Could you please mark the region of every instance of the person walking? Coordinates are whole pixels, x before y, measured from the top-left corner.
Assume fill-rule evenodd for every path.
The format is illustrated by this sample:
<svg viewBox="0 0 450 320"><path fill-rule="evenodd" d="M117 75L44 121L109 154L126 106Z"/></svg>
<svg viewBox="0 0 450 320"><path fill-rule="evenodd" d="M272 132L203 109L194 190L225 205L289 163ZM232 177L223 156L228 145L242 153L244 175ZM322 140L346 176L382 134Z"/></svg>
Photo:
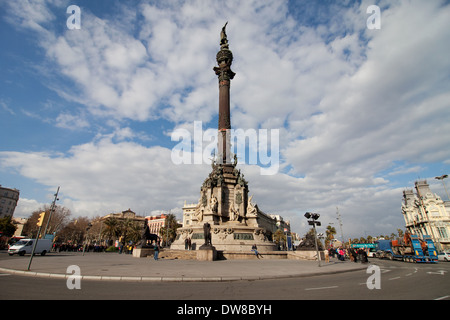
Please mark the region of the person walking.
<svg viewBox="0 0 450 320"><path fill-rule="evenodd" d="M355 262L355 264L358 260L358 254L356 250L352 248L350 250L350 255L351 261Z"/></svg>
<svg viewBox="0 0 450 320"><path fill-rule="evenodd" d="M159 250L159 246L157 242L155 242L154 251L154 260L158 261L156 260L158 260Z"/></svg>
<svg viewBox="0 0 450 320"><path fill-rule="evenodd" d="M344 261L345 261L345 253L343 249L341 247L339 250L339 260Z"/></svg>

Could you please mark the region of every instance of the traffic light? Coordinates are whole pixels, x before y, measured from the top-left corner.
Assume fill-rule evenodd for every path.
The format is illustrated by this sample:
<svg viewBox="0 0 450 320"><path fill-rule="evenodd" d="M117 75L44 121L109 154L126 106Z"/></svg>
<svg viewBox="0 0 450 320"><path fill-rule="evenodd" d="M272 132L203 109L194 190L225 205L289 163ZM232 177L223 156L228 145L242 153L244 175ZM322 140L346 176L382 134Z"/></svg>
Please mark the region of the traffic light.
<svg viewBox="0 0 450 320"><path fill-rule="evenodd" d="M321 216L317 213L306 212L304 216L308 219L313 218L311 219L316 220Z"/></svg>
<svg viewBox="0 0 450 320"><path fill-rule="evenodd" d="M40 213L39 218L37 224L37 226L40 226L38 227L42 226L44 220L45 214L45 212L41 212L43 213Z"/></svg>
<svg viewBox="0 0 450 320"><path fill-rule="evenodd" d="M316 221L320 216L321 215L317 213L307 212L306 212L304 216L308 219L311 219L308 222L309 225L314 225L312 226L318 225L316 226L321 226L321 222L317 221Z"/></svg>

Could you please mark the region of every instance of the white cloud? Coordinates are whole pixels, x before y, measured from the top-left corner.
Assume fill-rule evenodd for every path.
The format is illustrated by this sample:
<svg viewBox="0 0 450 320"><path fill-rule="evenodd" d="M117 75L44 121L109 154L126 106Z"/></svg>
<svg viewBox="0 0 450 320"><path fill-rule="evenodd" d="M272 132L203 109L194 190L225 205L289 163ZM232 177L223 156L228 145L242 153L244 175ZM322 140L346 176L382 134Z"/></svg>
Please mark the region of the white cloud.
<svg viewBox="0 0 450 320"><path fill-rule="evenodd" d="M111 211L123 210L129 207L138 212L148 212L152 210L163 209L167 210L181 206L185 200L189 200L196 192L204 179L203 175L208 169L208 165L175 166L170 159L171 150L160 147L147 148L132 142L112 142L112 136L103 136L93 142L72 147L68 154L27 153L13 152L0 152L0 162L4 168L15 168L20 174L46 186L61 185L60 198L79 214L93 216ZM121 130L122 137L128 136L127 130Z"/></svg>
<svg viewBox="0 0 450 320"><path fill-rule="evenodd" d="M7 103L2 100L0 100L0 106L3 110L12 115L15 115L15 112L9 107Z"/></svg>
<svg viewBox="0 0 450 320"><path fill-rule="evenodd" d="M29 218L32 212L36 211L40 208L44 208L44 207L49 204L40 203L37 201L33 199L29 199L22 197L20 197L16 208L15 209L14 213L14 217L23 218Z"/></svg>
<svg viewBox="0 0 450 320"><path fill-rule="evenodd" d="M396 160L404 160L413 163L419 161L441 161L449 157L448 152L443 151L448 143L447 123L449 118L448 76L444 76L441 69L448 69L450 62L442 59L441 52L447 52L449 48L449 41L441 41L449 36L448 28L444 27L442 18L448 13L449 8L441 9L435 5L414 2L414 6L403 2L399 6L391 8L383 21L381 30L376 33L368 44L367 59L353 75L338 78L335 84L331 83L327 94L319 105L321 113L299 124L310 123L306 125L307 131L302 132L304 139L291 142L286 151L287 158L298 172L314 172L326 177L335 176L334 172L342 172L346 176L354 178L360 176L371 177L377 172L387 168ZM442 135L435 134L438 127Z"/></svg>
<svg viewBox="0 0 450 320"><path fill-rule="evenodd" d="M59 127L73 130L85 128L89 126L89 122L87 121L83 115L74 115L66 113L61 113L56 119L56 126Z"/></svg>

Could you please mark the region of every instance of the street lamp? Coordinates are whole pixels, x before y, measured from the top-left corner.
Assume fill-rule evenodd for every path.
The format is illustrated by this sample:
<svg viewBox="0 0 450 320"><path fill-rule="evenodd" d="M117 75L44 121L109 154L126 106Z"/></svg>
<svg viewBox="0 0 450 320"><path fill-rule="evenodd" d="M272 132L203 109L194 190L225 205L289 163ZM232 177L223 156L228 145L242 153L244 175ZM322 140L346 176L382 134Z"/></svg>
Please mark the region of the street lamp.
<svg viewBox="0 0 450 320"><path fill-rule="evenodd" d="M48 226L54 210L55 210L56 201L58 201L59 200L58 195L60 187L58 185L57 191L54 195L54 199L51 206L50 210L50 214L43 234L44 237L44 239L46 234Z"/></svg>
<svg viewBox="0 0 450 320"><path fill-rule="evenodd" d="M314 232L314 237L316 250L318 261L319 267L321 267L321 262L319 254L317 239L316 226L321 226L321 222L317 221L316 220L321 216L317 213L306 212L304 216L308 219L309 219L308 224L313 226Z"/></svg>
<svg viewBox="0 0 450 320"><path fill-rule="evenodd" d="M435 179L440 180L442 180L443 185L447 195L447 196L450 201L450 198L445 184L444 181L445 178L448 178L448 175L447 174L437 177L435 177Z"/></svg>

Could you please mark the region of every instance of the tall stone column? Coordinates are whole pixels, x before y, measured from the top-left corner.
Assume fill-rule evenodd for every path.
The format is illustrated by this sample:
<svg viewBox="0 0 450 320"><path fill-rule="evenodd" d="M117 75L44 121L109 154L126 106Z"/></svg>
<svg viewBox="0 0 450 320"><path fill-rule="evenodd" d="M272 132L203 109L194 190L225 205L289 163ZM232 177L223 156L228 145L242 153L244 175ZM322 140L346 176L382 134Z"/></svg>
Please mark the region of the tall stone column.
<svg viewBox="0 0 450 320"><path fill-rule="evenodd" d="M230 110L230 84L235 75L235 73L231 70L231 66L233 59L232 53L229 49L227 37L225 30L227 23L222 29L221 36L221 48L216 57L218 67L214 67L214 71L218 77L219 87L219 111L218 128L219 132L218 141L218 162L226 166L231 165L230 144L230 140L229 129L231 129Z"/></svg>

